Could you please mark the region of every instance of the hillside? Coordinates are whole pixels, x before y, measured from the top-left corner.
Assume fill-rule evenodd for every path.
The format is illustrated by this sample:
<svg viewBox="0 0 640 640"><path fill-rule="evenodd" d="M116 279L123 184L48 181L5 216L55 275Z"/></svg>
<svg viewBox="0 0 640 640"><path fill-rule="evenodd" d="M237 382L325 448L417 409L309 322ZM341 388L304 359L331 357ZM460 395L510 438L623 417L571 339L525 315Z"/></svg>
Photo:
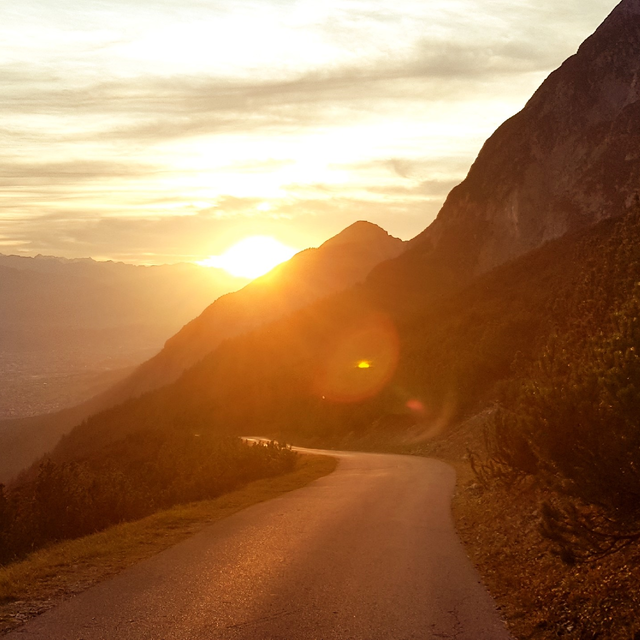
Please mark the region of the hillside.
<svg viewBox="0 0 640 640"><path fill-rule="evenodd" d="M239 291L221 297L168 341L159 353L106 391L83 403L48 416L37 416L28 419L0 422L0 479L6 480L52 448L63 434L92 414L130 398L176 380L185 369L200 360L225 340L279 317L284 316L312 302L364 280L374 266L384 260L395 257L404 250L405 244L371 223L357 222L316 249L309 249L298 254L266 275L257 279Z"/></svg>
<svg viewBox="0 0 640 640"><path fill-rule="evenodd" d="M131 376L107 395L109 404L134 396L174 381L188 368L198 362L226 339L240 334L297 310L327 296L363 281L376 265L401 255L406 245L376 225L361 221L353 224L315 249L309 249L299 253L267 274L251 282L238 292L221 297L167 341L162 351L139 367Z"/></svg>
<svg viewBox="0 0 640 640"><path fill-rule="evenodd" d="M495 396L500 382L513 376L514 360L519 367L538 356L554 326L563 319L563 305L582 278L584 260L598 261L598 248L608 243L617 231L618 219L609 219L592 228L570 234L487 273L462 290L422 308L386 307L370 288L360 287L307 307L286 318L225 342L204 360L187 371L176 383L92 417L63 439L55 454L65 459L83 454L140 428L181 429L184 425L226 433L280 433L297 442L336 443L374 431L412 441L433 437L466 412L479 407ZM372 365L366 370L356 366L364 360Z"/></svg>
<svg viewBox="0 0 640 640"><path fill-rule="evenodd" d="M640 164L633 160L637 152L639 92L640 0L624 0L579 51L545 81L523 110L507 122L486 142L464 182L452 191L435 222L410 243L408 251L377 266L363 285L296 312L293 316L222 344L216 352L187 371L177 384L91 419L65 441L58 452L80 451L154 420L158 426L193 422L228 431L243 429L286 431L302 436L337 437L383 425L401 429L421 425L435 432L491 394L494 383L510 376L513 359L530 358L545 340L558 317L558 302L566 298L580 272L584 251L597 260L577 239L599 220L624 214L634 199ZM562 250L552 243L511 263L504 263L564 234ZM606 233L606 223L592 233Z"/></svg>

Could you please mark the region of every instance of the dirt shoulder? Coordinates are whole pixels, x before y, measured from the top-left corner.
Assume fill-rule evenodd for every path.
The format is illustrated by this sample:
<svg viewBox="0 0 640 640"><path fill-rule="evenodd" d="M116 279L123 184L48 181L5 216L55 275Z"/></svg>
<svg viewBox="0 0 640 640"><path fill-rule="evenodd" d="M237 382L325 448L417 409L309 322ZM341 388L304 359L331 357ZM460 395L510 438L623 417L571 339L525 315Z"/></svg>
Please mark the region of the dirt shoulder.
<svg viewBox="0 0 640 640"><path fill-rule="evenodd" d="M461 426L450 438L429 445L424 452L443 458L456 468L458 475L457 488L452 507L456 527L470 557L479 571L486 586L496 601L513 637L518 640L536 640L561 638L567 640L640 640L640 547L631 548L599 561L572 566L563 563L539 532L540 506L547 496L536 486L482 489L470 467L466 453L468 448L479 450L482 445L477 417L474 423Z"/></svg>

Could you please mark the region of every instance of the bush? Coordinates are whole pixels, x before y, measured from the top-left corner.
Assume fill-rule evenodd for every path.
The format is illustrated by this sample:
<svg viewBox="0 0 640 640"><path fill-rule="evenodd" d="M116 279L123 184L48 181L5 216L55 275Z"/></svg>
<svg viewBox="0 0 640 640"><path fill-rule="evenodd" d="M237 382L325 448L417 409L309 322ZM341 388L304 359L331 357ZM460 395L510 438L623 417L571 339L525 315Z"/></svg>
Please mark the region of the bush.
<svg viewBox="0 0 640 640"><path fill-rule="evenodd" d="M542 533L555 542L558 551L566 561L602 557L640 539L640 250L637 242L638 214L633 212L618 221L618 230L606 246L598 248L602 254L598 260L589 260L583 278L542 355L525 376L512 385L489 427L487 461L477 465L479 475L485 482L508 477L532 476L554 495L543 507Z"/></svg>
<svg viewBox="0 0 640 640"><path fill-rule="evenodd" d="M253 480L278 475L294 469L297 454L287 447L274 442L249 444L237 438L222 438L209 434L194 434L176 430L168 432L150 431L136 433L87 459L57 464L48 459L41 463L36 480L8 491L0 486L0 563L6 563L53 542L88 535L120 522L135 520L172 505L212 498L233 490Z"/></svg>

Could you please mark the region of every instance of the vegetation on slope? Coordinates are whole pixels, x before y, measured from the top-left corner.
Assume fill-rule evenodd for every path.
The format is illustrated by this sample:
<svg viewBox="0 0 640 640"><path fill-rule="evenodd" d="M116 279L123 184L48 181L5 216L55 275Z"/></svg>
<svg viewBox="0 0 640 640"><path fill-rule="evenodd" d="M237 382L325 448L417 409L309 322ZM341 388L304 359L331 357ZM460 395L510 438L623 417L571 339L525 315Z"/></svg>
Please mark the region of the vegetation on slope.
<svg viewBox="0 0 640 640"><path fill-rule="evenodd" d="M140 431L86 458L69 462L57 463L47 460L41 464L36 479L5 492L0 485L0 564L16 560L46 545L63 540L78 538L104 529L113 524L135 520L171 506L215 497L233 490L253 480L279 475L294 469L297 453L276 443L248 444L237 438L222 438L209 433L197 434L190 430L175 431Z"/></svg>
<svg viewBox="0 0 640 640"><path fill-rule="evenodd" d="M213 430L219 433L281 433L289 440L329 444L342 442L348 434L358 436L375 431L397 434L410 432L416 438L433 436L466 413L493 399L498 385L539 355L550 333L566 313L564 302L579 285L585 256L597 257L597 247L608 242L615 232L616 222L608 219L594 228L559 239L476 280L473 284L430 303L402 305L403 291L394 296L370 283L310 306L284 319L222 344L216 351L185 373L178 382L90 418L63 440L54 455L61 460L84 454L139 429L172 429L186 423L201 431ZM357 364L366 361L372 366L362 369Z"/></svg>
<svg viewBox="0 0 640 640"><path fill-rule="evenodd" d="M477 477L468 477L464 465L455 504L457 526L492 595L496 598L515 638L547 638L627 640L640 637L638 620L640 577L635 569L640 561L638 497L640 493L638 408L640 399L640 362L636 353L640 347L640 214L637 210L612 222L611 232L603 236L596 228L583 245L582 275L568 297L558 301L555 329L537 359L521 367L514 379L504 386L501 400L488 425L485 459L473 459ZM481 449L477 439L472 449Z"/></svg>
<svg viewBox="0 0 640 640"><path fill-rule="evenodd" d="M478 471L487 480L517 480L530 477L553 493L543 507L543 533L555 541L558 551L566 562L603 557L640 539L640 430L637 425L640 402L640 213L634 212L618 220L614 232L607 243L595 245L585 264L582 281L568 301L560 322L541 355L507 390L501 406L491 423L489 460Z"/></svg>

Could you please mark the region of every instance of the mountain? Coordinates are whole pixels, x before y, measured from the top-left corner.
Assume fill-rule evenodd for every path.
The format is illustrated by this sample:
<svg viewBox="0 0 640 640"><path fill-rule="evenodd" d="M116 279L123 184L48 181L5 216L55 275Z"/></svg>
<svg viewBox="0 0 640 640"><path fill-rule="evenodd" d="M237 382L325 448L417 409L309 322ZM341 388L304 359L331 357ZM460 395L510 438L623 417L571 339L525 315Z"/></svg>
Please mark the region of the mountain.
<svg viewBox="0 0 640 640"><path fill-rule="evenodd" d="M319 299L363 281L374 266L401 254L406 245L376 225L362 220L353 224L317 248L302 251L264 276L253 281L239 291L221 297L167 341L163 350L141 366L109 395L110 400L134 396L176 380L184 370L196 363L213 350L224 340L286 315Z"/></svg>
<svg viewBox="0 0 640 640"><path fill-rule="evenodd" d="M372 277L392 295L400 290L406 296L416 293L420 297L437 295L567 232L584 227L626 210L640 188L640 0L623 0L590 38L559 69L552 73L521 111L502 125L486 142L464 181L451 192L433 224L411 241L409 250L391 266L376 270Z"/></svg>
<svg viewBox="0 0 640 640"><path fill-rule="evenodd" d="M434 223L412 241L406 252L375 267L363 284L304 307L287 317L222 342L217 349L185 372L177 382L90 418L61 442L54 455L64 458L80 455L140 428L214 429L229 432L285 433L338 439L374 428L444 428L460 413L491 397L494 385L512 374L512 362L533 357L562 313L558 310L582 276L582 258L597 263L599 244L604 241L610 217L623 216L632 205L639 176L638 79L640 68L640 0L624 0L579 51L546 80L523 110L507 122L487 141L464 182L453 190Z"/></svg>
<svg viewBox="0 0 640 640"><path fill-rule="evenodd" d="M376 264L398 256L407 244L393 237L376 225L362 221L355 223L316 249L302 251L264 276L253 281L239 291L222 296L167 341L163 349L122 381L101 394L82 404L48 416L37 416L30 419L0 423L0 478L6 479L52 448L63 434L91 414L176 380L185 369L199 361L225 340L292 312L315 301L363 281Z"/></svg>
<svg viewBox="0 0 640 640"><path fill-rule="evenodd" d="M599 272L607 276L593 288L596 296L625 295L627 289L640 279L640 215L627 214L566 235L476 278L473 282L423 308L382 307L367 287L358 287L312 304L286 317L229 340L184 373L178 381L90 417L61 440L53 454L58 461L81 457L141 430L209 432L237 435L259 433L303 444L344 447L361 438L375 436L381 440L420 441L439 434L467 412L479 410L494 399L499 386L538 357L553 329L572 320L565 314L581 284ZM621 242L629 248L623 259L619 251Z"/></svg>

